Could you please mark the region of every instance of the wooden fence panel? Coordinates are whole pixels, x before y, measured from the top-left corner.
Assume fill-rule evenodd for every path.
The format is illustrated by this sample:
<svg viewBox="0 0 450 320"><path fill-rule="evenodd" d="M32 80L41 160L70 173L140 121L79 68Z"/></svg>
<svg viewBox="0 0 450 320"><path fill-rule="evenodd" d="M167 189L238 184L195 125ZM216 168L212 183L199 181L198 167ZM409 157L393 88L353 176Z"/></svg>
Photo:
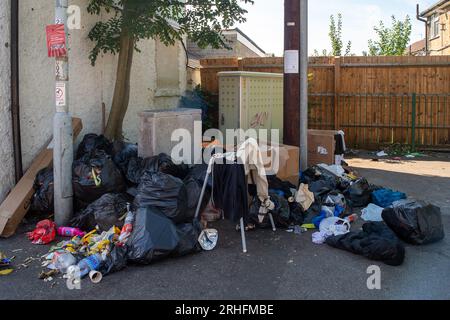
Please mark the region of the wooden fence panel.
<svg viewBox="0 0 450 320"><path fill-rule="evenodd" d="M412 143L413 111L413 94L417 94L416 100L415 137L418 146L441 146L450 147L450 56L414 57L410 56L394 57L355 57L310 57L309 72L312 76L309 85L309 119L310 127L316 129L343 129L346 133L346 140L350 146L370 148L385 144L399 143L408 144ZM217 73L221 71L245 71L279 73L283 73L283 58L275 57L265 58L243 58L207 59L201 60L202 87L214 95L218 95L218 86Z"/></svg>

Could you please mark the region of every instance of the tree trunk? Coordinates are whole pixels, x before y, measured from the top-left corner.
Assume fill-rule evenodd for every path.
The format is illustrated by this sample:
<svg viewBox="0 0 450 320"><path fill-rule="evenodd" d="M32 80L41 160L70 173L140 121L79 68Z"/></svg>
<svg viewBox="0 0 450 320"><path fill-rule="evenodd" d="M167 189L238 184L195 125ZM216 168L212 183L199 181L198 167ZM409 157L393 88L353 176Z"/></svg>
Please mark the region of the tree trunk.
<svg viewBox="0 0 450 320"><path fill-rule="evenodd" d="M114 141L119 140L119 141L123 140L122 130L123 126L123 121L125 117L129 103L130 91L130 80L134 49L134 39L125 28L122 31L120 38L120 48L115 86L113 100L105 132L105 136L109 139Z"/></svg>

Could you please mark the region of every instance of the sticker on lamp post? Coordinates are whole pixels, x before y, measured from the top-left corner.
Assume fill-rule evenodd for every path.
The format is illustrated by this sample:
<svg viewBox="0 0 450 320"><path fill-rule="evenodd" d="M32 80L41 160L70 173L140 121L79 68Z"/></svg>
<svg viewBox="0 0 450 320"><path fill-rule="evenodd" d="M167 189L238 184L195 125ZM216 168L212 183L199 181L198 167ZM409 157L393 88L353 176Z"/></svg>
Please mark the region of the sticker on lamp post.
<svg viewBox="0 0 450 320"><path fill-rule="evenodd" d="M62 57L67 55L66 37L65 32L65 24L56 24L54 25L48 25L46 28L47 47L48 51L48 57Z"/></svg>
<svg viewBox="0 0 450 320"><path fill-rule="evenodd" d="M62 82L58 82L57 84L56 82L55 95L56 103L56 107L65 107L66 105L66 84Z"/></svg>

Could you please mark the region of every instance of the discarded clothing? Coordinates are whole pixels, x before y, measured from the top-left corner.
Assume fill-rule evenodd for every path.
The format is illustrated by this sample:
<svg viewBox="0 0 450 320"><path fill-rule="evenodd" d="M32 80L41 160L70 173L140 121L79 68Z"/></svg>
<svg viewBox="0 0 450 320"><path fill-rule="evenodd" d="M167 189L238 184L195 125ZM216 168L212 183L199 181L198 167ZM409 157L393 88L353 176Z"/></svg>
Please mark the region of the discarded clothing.
<svg viewBox="0 0 450 320"><path fill-rule="evenodd" d="M249 211L248 206L248 201L247 184L244 165L236 163L229 164L225 163L219 164L213 164L213 196L214 206L218 209L222 209L226 218L236 223L242 218L247 219Z"/></svg>
<svg viewBox="0 0 450 320"><path fill-rule="evenodd" d="M391 229L403 240L409 243L419 245L433 243L441 240L445 237L444 230L442 223L440 208L433 205L418 201L404 201L403 203L395 204L394 202L394 207L386 209L382 212L382 218Z"/></svg>
<svg viewBox="0 0 450 320"><path fill-rule="evenodd" d="M314 196L314 194L310 191L309 190L308 185L302 183L300 186L296 195L295 201L300 204L304 211L307 211L315 201Z"/></svg>
<svg viewBox="0 0 450 320"><path fill-rule="evenodd" d="M378 222L383 221L382 216L383 208L371 203L366 208L362 209L362 213L361 218L365 220L365 221L369 221Z"/></svg>
<svg viewBox="0 0 450 320"><path fill-rule="evenodd" d="M271 190L278 190L282 191L284 196L287 198L295 196L294 192L293 194L291 190L291 189L295 189L297 188L293 184L288 181L283 181L276 176L274 175L270 175L266 177L268 182L269 188Z"/></svg>
<svg viewBox="0 0 450 320"><path fill-rule="evenodd" d="M377 205L383 208L386 208L390 206L396 201L404 199L406 199L406 195L405 193L393 191L389 189L378 189L380 190L373 191L372 194L372 202Z"/></svg>
<svg viewBox="0 0 450 320"><path fill-rule="evenodd" d="M398 266L403 263L405 254L405 249L396 236L383 222L370 222L363 225L363 231L357 232L352 232L339 236L331 236L326 239L326 243L330 246L348 251L357 254L362 255L369 259L383 262L389 265Z"/></svg>
<svg viewBox="0 0 450 320"><path fill-rule="evenodd" d="M318 232L314 232L312 235L312 241L315 245L316 244L320 245L325 243L327 238L333 235L331 234L333 233L329 233L320 231Z"/></svg>

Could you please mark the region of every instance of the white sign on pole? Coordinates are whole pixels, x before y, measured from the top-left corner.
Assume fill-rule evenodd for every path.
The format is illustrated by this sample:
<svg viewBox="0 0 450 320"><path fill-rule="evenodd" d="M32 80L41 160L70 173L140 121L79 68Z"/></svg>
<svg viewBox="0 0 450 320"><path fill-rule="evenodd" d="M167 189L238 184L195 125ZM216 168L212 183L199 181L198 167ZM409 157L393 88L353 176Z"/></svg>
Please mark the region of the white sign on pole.
<svg viewBox="0 0 450 320"><path fill-rule="evenodd" d="M57 82L56 85L55 92L56 106L58 107L62 107L66 106L66 84L63 82Z"/></svg>
<svg viewBox="0 0 450 320"><path fill-rule="evenodd" d="M284 60L284 73L287 74L298 74L299 72L299 51L297 50L287 50L285 51Z"/></svg>

